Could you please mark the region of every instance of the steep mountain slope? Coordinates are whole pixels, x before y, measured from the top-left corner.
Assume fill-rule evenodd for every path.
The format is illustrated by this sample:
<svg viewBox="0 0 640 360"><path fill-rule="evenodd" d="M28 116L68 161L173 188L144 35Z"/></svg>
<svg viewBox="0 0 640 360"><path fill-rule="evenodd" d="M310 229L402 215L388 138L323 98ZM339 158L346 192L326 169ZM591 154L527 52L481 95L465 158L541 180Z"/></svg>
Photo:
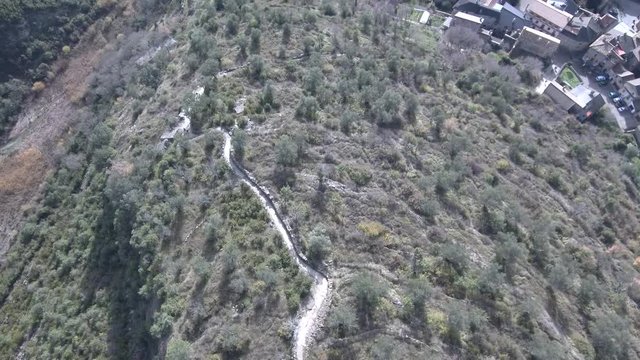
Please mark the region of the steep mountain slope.
<svg viewBox="0 0 640 360"><path fill-rule="evenodd" d="M476 35L461 31L442 35L436 28L419 27L400 20L410 9L402 4L373 2L196 1L135 2L110 9L69 54L68 64L21 113L0 159L0 197L7 200L0 225L10 244L0 277L0 352L3 358L226 358L282 359L294 357L292 342L300 309L313 281L300 271L260 200L224 161L222 128L232 132L233 157L269 190L306 258L332 280L331 294L317 320L305 357L321 359L408 358L637 359L640 293L638 219L640 153L630 137L620 134L604 113L594 123L578 124L532 90L542 63L529 58L514 59L489 50ZM190 131L162 140L186 116L190 121Z"/></svg>

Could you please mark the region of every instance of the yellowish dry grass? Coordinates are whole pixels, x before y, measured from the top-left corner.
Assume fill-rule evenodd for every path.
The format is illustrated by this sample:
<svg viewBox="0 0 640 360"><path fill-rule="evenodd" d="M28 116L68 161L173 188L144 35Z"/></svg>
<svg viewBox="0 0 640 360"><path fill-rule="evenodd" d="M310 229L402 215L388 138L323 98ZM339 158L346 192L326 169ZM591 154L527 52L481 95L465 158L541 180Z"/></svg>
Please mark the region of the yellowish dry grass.
<svg viewBox="0 0 640 360"><path fill-rule="evenodd" d="M19 192L40 184L48 168L46 159L43 153L35 147L30 147L10 156L5 160L0 162L0 193L9 194Z"/></svg>

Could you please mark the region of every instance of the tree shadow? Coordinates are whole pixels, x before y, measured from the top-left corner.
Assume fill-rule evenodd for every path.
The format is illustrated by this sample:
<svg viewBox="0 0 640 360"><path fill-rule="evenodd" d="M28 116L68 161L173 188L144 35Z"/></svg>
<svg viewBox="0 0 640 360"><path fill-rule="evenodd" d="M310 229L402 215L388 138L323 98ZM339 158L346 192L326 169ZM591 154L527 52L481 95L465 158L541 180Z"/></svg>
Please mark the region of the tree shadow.
<svg viewBox="0 0 640 360"><path fill-rule="evenodd" d="M204 326L212 315L210 314L206 314L203 304L204 298L204 290L209 279L206 276L198 281L191 296L191 302L186 312L185 318L190 320L188 322L185 320L184 331L187 341L194 342L202 336L205 330Z"/></svg>
<svg viewBox="0 0 640 360"><path fill-rule="evenodd" d="M105 197L102 212L96 226L96 236L91 246L87 268L82 280L83 302L82 306L84 311L95 303L97 291L104 290L107 296L109 328L107 338L109 357L115 359L134 359L138 360L153 359L158 353L159 340L152 336L149 331L153 320L153 314L159 306L159 300L153 295L144 296L140 291L145 282L138 269L141 264L140 254L129 241L136 216L136 208L123 202L115 204Z"/></svg>
<svg viewBox="0 0 640 360"><path fill-rule="evenodd" d="M272 174L272 178L275 185L280 189L285 186L293 187L295 185L296 177L295 173L293 169L288 167L278 165L274 169Z"/></svg>

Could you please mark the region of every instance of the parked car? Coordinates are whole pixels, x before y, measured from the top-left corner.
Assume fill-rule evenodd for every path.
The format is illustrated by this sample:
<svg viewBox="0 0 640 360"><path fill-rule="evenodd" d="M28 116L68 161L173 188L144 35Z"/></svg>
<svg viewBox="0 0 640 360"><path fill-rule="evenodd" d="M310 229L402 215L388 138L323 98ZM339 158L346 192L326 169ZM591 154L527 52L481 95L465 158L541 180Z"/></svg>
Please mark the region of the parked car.
<svg viewBox="0 0 640 360"><path fill-rule="evenodd" d="M616 109L620 112L622 112L626 111L626 107L625 106L621 106Z"/></svg>
<svg viewBox="0 0 640 360"><path fill-rule="evenodd" d="M595 78L596 81L599 82L608 82L610 79L608 75L604 74L605 75L597 75Z"/></svg>
<svg viewBox="0 0 640 360"><path fill-rule="evenodd" d="M620 98L621 94L619 92L615 91L611 91L610 93L609 91L609 97L615 100L615 98Z"/></svg>
<svg viewBox="0 0 640 360"><path fill-rule="evenodd" d="M622 98L620 97L615 97L611 100L615 103L617 103L622 102Z"/></svg>

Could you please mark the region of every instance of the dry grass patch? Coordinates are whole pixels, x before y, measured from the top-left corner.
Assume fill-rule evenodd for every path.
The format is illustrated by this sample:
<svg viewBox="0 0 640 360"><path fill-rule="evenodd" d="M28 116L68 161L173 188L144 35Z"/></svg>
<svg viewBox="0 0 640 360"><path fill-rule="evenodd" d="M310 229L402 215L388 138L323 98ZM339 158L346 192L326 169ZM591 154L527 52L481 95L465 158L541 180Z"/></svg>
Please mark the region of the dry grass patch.
<svg viewBox="0 0 640 360"><path fill-rule="evenodd" d="M44 155L41 151L34 147L30 147L20 152L12 155L4 161L0 162L0 194L11 194L23 191L31 188L40 184L48 168L46 160Z"/></svg>

